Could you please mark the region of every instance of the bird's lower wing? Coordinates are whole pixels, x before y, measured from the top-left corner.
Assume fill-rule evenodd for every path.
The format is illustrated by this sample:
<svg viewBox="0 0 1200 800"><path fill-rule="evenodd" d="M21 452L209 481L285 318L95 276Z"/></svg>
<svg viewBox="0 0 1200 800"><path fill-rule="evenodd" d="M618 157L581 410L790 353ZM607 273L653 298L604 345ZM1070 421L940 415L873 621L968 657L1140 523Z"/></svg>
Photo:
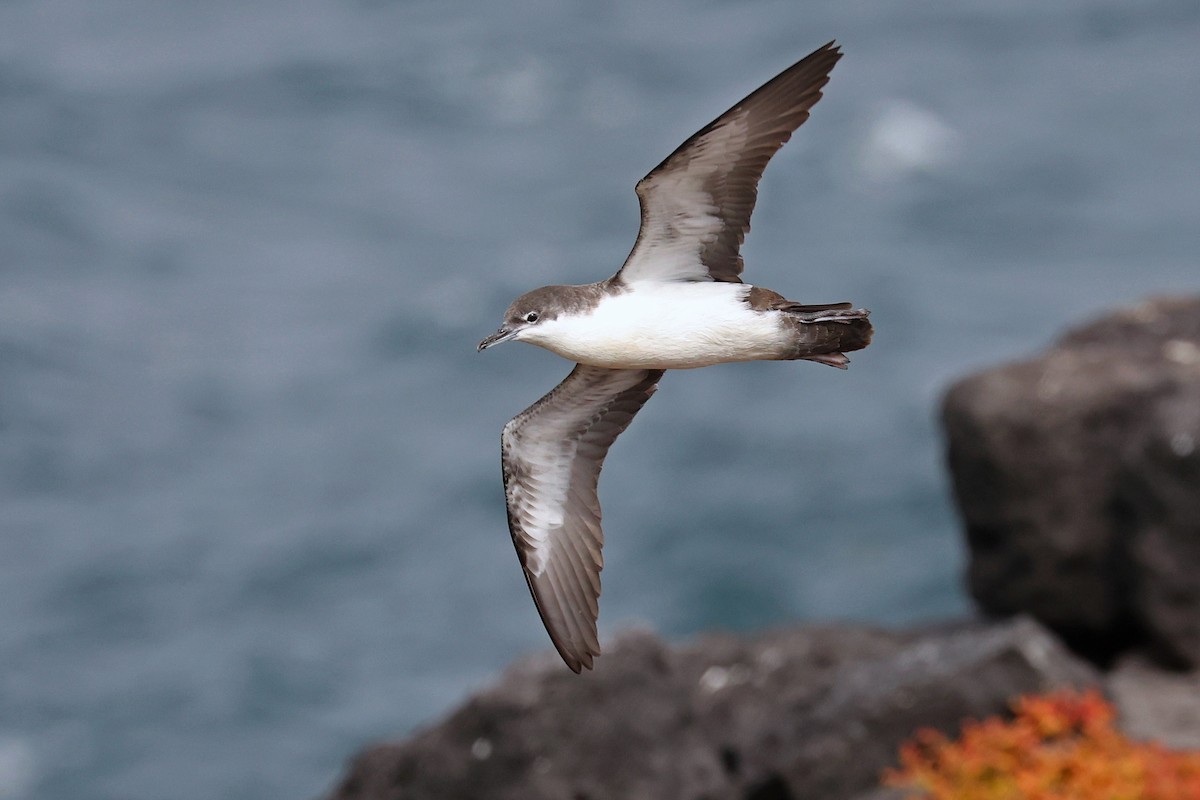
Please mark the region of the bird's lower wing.
<svg viewBox="0 0 1200 800"><path fill-rule="evenodd" d="M592 667L593 657L600 654L597 627L603 536L597 490L598 478L608 449L657 388L663 370L611 369L578 365L562 383L507 424L502 432L502 464L510 531L537 608L557 650L573 671Z"/></svg>

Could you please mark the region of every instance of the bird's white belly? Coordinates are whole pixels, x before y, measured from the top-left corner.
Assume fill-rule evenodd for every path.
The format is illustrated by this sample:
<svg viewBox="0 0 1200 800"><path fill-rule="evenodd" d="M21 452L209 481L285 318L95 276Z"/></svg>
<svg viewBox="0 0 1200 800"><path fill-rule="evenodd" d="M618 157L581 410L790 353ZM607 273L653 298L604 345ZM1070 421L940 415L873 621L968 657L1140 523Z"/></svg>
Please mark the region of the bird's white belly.
<svg viewBox="0 0 1200 800"><path fill-rule="evenodd" d="M775 314L752 311L743 300L750 287L739 283L638 283L631 291L605 299L589 315L556 319L545 327L544 340L534 342L577 362L599 367L682 369L701 367L719 363L778 358L788 340Z"/></svg>

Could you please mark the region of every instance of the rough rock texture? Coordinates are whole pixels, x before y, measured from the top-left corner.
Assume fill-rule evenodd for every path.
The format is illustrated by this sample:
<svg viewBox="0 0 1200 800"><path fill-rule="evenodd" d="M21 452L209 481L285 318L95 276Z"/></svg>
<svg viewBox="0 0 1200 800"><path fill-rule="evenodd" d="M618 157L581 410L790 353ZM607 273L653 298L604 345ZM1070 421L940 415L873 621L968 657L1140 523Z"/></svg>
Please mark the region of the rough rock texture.
<svg viewBox="0 0 1200 800"><path fill-rule="evenodd" d="M1170 748L1200 750L1200 671L1188 673L1164 672L1136 656L1129 656L1122 659L1107 677L1108 694L1116 704L1122 730L1132 738L1158 741Z"/></svg>
<svg viewBox="0 0 1200 800"><path fill-rule="evenodd" d="M608 647L595 672L576 677L553 658L518 664L496 686L477 695L440 724L405 742L377 747L360 755L332 797L340 800L467 798L504 800L638 798L743 798L750 800L885 798L896 794L876 790L880 770L893 762L898 744L923 725L955 731L962 719L1003 712L1013 695L1068 685L1098 684L1100 678L1031 619L988 626L970 624L919 633L896 633L860 628L800 629L756 637L713 636L675 650L648 634L627 635Z"/></svg>
<svg viewBox="0 0 1200 800"><path fill-rule="evenodd" d="M1161 662L1178 667L1200 666L1200 298L1154 300L1098 320L1072 332L1040 358L993 369L959 382L945 396L943 415L956 498L966 524L971 555L969 589L984 610L994 614L1030 613L1100 663L1108 662L1129 646L1147 644Z"/></svg>

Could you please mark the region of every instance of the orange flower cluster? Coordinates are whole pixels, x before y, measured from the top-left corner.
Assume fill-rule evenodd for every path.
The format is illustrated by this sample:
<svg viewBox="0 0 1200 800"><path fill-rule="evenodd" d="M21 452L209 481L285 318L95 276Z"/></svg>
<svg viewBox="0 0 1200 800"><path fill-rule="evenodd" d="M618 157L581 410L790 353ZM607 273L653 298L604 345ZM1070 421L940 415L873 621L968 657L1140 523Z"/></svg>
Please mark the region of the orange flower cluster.
<svg viewBox="0 0 1200 800"><path fill-rule="evenodd" d="M910 790L909 800L1176 800L1200 800L1200 751L1173 751L1153 743L1133 742L1114 728L1114 710L1097 691L1063 692L1042 696L1026 696L1014 703L1015 719L992 718L964 724L960 738L953 742L937 731L924 729L900 749L901 769L885 772L885 784Z"/></svg>

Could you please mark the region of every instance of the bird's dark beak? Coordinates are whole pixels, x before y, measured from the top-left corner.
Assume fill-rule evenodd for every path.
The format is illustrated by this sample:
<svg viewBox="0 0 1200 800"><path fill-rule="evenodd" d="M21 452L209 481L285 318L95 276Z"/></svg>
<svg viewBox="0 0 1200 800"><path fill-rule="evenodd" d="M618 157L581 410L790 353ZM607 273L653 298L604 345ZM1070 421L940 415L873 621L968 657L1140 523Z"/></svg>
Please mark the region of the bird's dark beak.
<svg viewBox="0 0 1200 800"><path fill-rule="evenodd" d="M495 333L483 339L477 347L477 351L480 352L494 345L510 340L517 334L519 329L513 329L506 326L501 326Z"/></svg>

